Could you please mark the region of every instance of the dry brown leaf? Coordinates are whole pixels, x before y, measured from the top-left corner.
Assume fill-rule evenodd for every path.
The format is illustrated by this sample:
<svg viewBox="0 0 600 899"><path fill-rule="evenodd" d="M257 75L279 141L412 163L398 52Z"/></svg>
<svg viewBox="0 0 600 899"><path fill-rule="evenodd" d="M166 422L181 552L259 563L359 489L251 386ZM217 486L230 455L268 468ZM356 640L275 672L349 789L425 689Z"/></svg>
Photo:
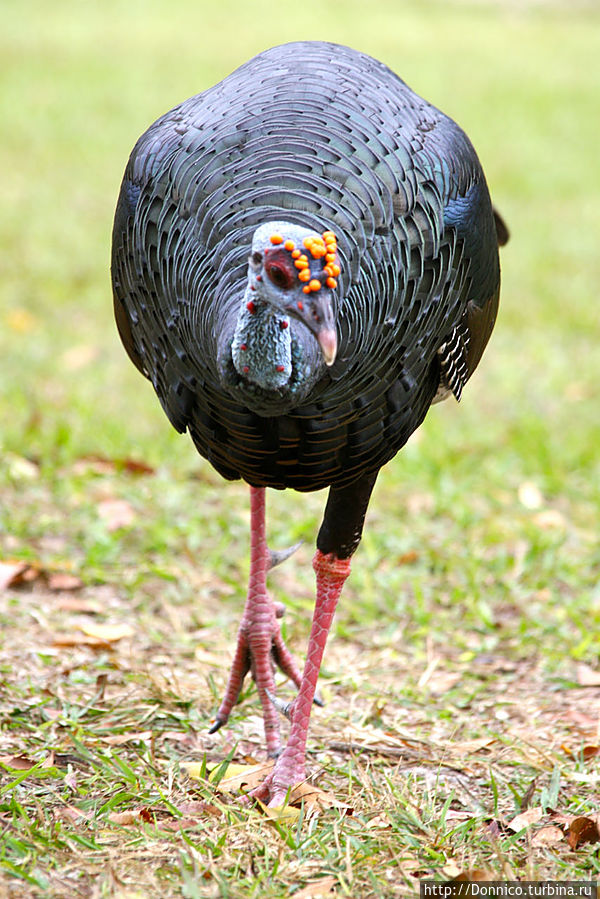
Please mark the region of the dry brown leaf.
<svg viewBox="0 0 600 899"><path fill-rule="evenodd" d="M177 805L177 809L182 815L187 817L208 815L213 816L220 816L224 813L217 806L204 800L186 800Z"/></svg>
<svg viewBox="0 0 600 899"><path fill-rule="evenodd" d="M111 644L105 640L89 636L82 633L55 633L52 638L52 645L56 647L63 648L85 646L97 650L109 648Z"/></svg>
<svg viewBox="0 0 600 899"><path fill-rule="evenodd" d="M28 567L29 567L27 563L20 561L0 561L0 590L13 586L17 583L19 578Z"/></svg>
<svg viewBox="0 0 600 899"><path fill-rule="evenodd" d="M125 500L116 498L102 500L98 505L98 515L105 525L108 531L112 532L132 525L135 519L135 512L131 504Z"/></svg>
<svg viewBox="0 0 600 899"><path fill-rule="evenodd" d="M151 466L139 460L128 458L116 458L112 459L98 454L90 454L80 458L74 465L75 470L91 470L99 474L110 474L120 471L124 471L130 474L139 475L151 475L155 473L155 469Z"/></svg>
<svg viewBox="0 0 600 899"><path fill-rule="evenodd" d="M546 825L533 834L531 841L532 846L544 846L549 847L554 846L564 840L565 836L564 831L559 827L555 825Z"/></svg>
<svg viewBox="0 0 600 899"><path fill-rule="evenodd" d="M100 737L101 741L109 745L115 746L124 745L130 742L150 742L152 738L152 731L145 731L143 732L135 732L112 735L113 736Z"/></svg>
<svg viewBox="0 0 600 899"><path fill-rule="evenodd" d="M577 683L581 686L587 687L590 686L600 686L600 672L583 663L578 664L576 669Z"/></svg>
<svg viewBox="0 0 600 899"><path fill-rule="evenodd" d="M454 809L448 809L445 816L445 821L465 821L469 820L473 818L473 813L469 811L460 810Z"/></svg>
<svg viewBox="0 0 600 899"><path fill-rule="evenodd" d="M567 836L567 840L570 848L574 850L586 843L593 843L600 842L600 835L597 822L593 819L586 816L580 816L571 822Z"/></svg>
<svg viewBox="0 0 600 899"><path fill-rule="evenodd" d="M600 746L593 744L583 745L585 746L574 749L562 743L561 747L566 754L573 758L581 757L585 761L595 757L600 751Z"/></svg>
<svg viewBox="0 0 600 899"><path fill-rule="evenodd" d="M489 747L496 742L494 738L487 737L458 742L445 741L445 745L449 751L456 755L465 755L474 754L484 749Z"/></svg>
<svg viewBox="0 0 600 899"><path fill-rule="evenodd" d="M400 555L397 559L398 564L412 564L416 563L419 559L419 553L414 549L406 552Z"/></svg>
<svg viewBox="0 0 600 899"><path fill-rule="evenodd" d="M2 765L13 770L18 770L23 771L32 769L38 763L22 755L8 755L6 756L0 756L0 765Z"/></svg>
<svg viewBox="0 0 600 899"><path fill-rule="evenodd" d="M290 794L289 804L298 806L303 803L305 809L309 816L323 810L334 808L345 810L347 814L352 814L353 810L350 806L337 800L334 794L328 791L323 790L306 782L295 785Z"/></svg>
<svg viewBox="0 0 600 899"><path fill-rule="evenodd" d="M89 614L100 614L103 610L101 604L95 601L88 600L78 596L68 594L63 596L57 597L53 606L56 610L65 612Z"/></svg>
<svg viewBox="0 0 600 899"><path fill-rule="evenodd" d="M47 574L47 586L52 591L71 591L79 589L83 586L83 581L75 575L64 572L51 572Z"/></svg>
<svg viewBox="0 0 600 899"><path fill-rule="evenodd" d="M492 872L486 869L467 869L452 879L452 882L482 882L495 879Z"/></svg>
<svg viewBox="0 0 600 899"><path fill-rule="evenodd" d="M112 812L108 817L109 822L126 826L139 823L141 821L147 823L153 823L155 817L149 809L143 807L123 812Z"/></svg>
<svg viewBox="0 0 600 899"><path fill-rule="evenodd" d="M543 811L541 807L532 807L518 814L508 822L507 826L516 833L540 821L543 816Z"/></svg>
<svg viewBox="0 0 600 899"><path fill-rule="evenodd" d="M229 764L223 777L216 786L217 790L224 793L247 792L260 785L273 768L274 762L270 761L265 763L250 765ZM202 779L203 763L197 762L181 762L179 767L194 779ZM217 766L208 773L208 781L212 783L221 767Z"/></svg>
<svg viewBox="0 0 600 899"><path fill-rule="evenodd" d="M30 770L40 763L35 761L24 755L0 756L0 764L10 769L23 771ZM49 768L54 766L55 762L55 756L52 750L41 764L40 768Z"/></svg>
<svg viewBox="0 0 600 899"><path fill-rule="evenodd" d="M333 876L328 876L309 884L293 894L295 899L319 899L319 897L329 897L338 880Z"/></svg>
<svg viewBox="0 0 600 899"><path fill-rule="evenodd" d="M7 561L0 562L0 589L11 587L17 587L34 582L39 579L43 579L50 591L65 591L79 589L84 585L81 579L71 573L58 571L49 571L45 569L39 563L29 563L21 561Z"/></svg>
<svg viewBox="0 0 600 899"><path fill-rule="evenodd" d="M368 829L385 829L390 827L390 821L389 817L386 813L382 813L376 815L365 823Z"/></svg>
<svg viewBox="0 0 600 899"><path fill-rule="evenodd" d="M247 792L252 790L261 784L266 777L270 774L274 766L274 762L270 761L263 764L253 765L229 765L223 778L216 787L219 792L230 793L242 791ZM211 774L208 779L211 780Z"/></svg>

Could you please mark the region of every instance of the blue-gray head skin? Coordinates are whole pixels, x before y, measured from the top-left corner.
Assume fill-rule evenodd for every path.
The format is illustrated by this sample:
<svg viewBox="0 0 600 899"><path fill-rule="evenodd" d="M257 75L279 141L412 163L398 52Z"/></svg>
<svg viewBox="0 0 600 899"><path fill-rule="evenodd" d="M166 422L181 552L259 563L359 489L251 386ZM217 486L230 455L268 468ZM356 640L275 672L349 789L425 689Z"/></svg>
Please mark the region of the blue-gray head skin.
<svg viewBox="0 0 600 899"><path fill-rule="evenodd" d="M335 360L337 351L334 294L340 269L335 235L328 230L322 234L289 222L273 221L259 226L254 233L248 266L248 279L242 305L238 314L232 348L233 364L239 375L260 387L269 390L281 389L290 383L293 374L294 352L290 321L294 319L306 325L318 344L323 362L330 367Z"/></svg>

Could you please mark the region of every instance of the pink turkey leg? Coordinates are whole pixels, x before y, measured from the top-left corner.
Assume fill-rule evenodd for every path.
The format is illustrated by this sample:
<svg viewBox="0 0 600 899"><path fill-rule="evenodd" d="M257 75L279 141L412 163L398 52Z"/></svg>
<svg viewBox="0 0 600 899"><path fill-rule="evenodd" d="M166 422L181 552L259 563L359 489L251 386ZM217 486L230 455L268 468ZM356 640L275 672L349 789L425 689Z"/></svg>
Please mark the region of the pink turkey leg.
<svg viewBox="0 0 600 899"><path fill-rule="evenodd" d="M316 573L317 585L317 594L305 666L299 691L291 707L291 728L287 745L279 757L271 774L252 794L256 798L269 801L270 806L279 806L283 804L289 789L305 779L305 758L307 737L310 715L326 641L340 594L350 570L350 558L340 560L332 553L325 555L317 550L313 560L313 567Z"/></svg>
<svg viewBox="0 0 600 899"><path fill-rule="evenodd" d="M277 756L281 748L278 714L267 694L275 695L275 686L273 673L274 663L299 687L301 683L301 677L298 669L282 638L275 605L267 592L266 579L271 562L265 534L265 489L250 487L251 511L251 549L249 582L246 602L239 628L237 644L225 694L210 732L214 732L226 723L233 707L237 701L246 674L250 670L255 681L262 707L267 750L270 756Z"/></svg>

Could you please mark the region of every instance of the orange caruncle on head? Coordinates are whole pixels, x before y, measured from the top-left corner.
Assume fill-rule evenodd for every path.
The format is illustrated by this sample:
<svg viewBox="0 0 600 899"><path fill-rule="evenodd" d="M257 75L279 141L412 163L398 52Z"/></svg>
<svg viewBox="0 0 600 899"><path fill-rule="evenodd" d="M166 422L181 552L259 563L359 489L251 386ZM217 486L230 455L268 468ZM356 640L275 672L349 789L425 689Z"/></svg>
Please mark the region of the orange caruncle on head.
<svg viewBox="0 0 600 899"><path fill-rule="evenodd" d="M310 235L302 241L303 250L297 247L292 239L286 239L279 233L270 234L269 240L274 247L281 248L289 253L294 261L293 265L297 270L297 279L304 283L303 292L307 294L320 290L324 283L328 288L333 289L337 286L336 278L341 273L337 253L337 241L335 235L332 231L327 231L320 235ZM325 259L325 264L321 272L311 274L309 255L314 261Z"/></svg>

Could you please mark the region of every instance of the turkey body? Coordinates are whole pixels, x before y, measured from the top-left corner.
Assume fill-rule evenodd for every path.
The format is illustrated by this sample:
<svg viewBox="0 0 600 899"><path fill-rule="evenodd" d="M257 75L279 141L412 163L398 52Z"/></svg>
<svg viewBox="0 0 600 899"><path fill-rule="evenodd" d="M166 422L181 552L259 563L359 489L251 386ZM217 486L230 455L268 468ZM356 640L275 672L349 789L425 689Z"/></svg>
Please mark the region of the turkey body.
<svg viewBox="0 0 600 899"><path fill-rule="evenodd" d="M251 487L253 536L250 585L229 684L213 730L225 723L248 670L252 671L263 707L268 750L280 759L259 796L277 804L304 774L305 737L326 635L361 532L377 471L398 452L436 400L452 394L457 398L481 358L496 319L500 284L498 245L507 237L502 221L493 211L482 168L467 136L452 120L417 95L384 64L349 48L323 42L298 42L264 51L212 88L184 102L160 118L138 139L125 170L113 230L112 269L115 314L120 335L131 359L152 384L173 427L189 433L199 452L227 479L243 478ZM267 486L305 491L331 488L313 564L317 575L317 600L306 665L301 676L284 646L265 585L268 553L264 536L264 490ZM274 698L273 661L299 686L292 706L290 739L282 754Z"/></svg>
<svg viewBox="0 0 600 899"><path fill-rule="evenodd" d="M328 43L297 43L275 48L251 60L219 84L181 104L157 121L138 141L127 166L115 219L112 268L117 321L129 354L150 379L170 420L179 431L188 430L199 452L226 478L244 478L250 485L307 490L349 484L366 471L376 471L399 450L424 417L444 379L440 349L454 339L461 369L455 393L475 368L494 322L500 288L496 230L484 175L469 140L455 123L416 95L384 65L360 53ZM282 219L337 234L341 266L337 295L338 351L336 362L304 389L267 391L242 382L231 364L231 340L246 278L247 258L254 228L267 219ZM314 340L303 325L291 322L299 346Z"/></svg>

